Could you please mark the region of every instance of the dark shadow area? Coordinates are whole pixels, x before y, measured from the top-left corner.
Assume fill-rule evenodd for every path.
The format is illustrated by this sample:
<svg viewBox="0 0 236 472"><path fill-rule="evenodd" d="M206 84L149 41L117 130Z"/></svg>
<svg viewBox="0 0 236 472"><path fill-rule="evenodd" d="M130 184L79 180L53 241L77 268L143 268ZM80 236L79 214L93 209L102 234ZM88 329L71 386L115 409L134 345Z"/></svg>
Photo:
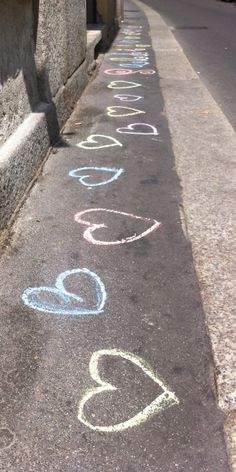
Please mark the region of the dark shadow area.
<svg viewBox="0 0 236 472"><path fill-rule="evenodd" d="M87 8L87 30L100 30L102 34L102 38L95 50L95 59L99 53L105 53L110 48L111 44L115 37L119 28L118 24L114 19L116 16L116 4L115 0L109 0L109 7L105 13L101 7L101 2L98 0L87 0L86 4Z"/></svg>

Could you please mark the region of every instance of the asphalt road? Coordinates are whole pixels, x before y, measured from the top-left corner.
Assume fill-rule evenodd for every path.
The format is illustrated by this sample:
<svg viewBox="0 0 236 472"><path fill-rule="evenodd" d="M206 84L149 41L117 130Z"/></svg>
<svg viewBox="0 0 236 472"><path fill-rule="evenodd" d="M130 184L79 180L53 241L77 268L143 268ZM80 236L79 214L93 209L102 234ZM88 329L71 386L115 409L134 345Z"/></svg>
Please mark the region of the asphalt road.
<svg viewBox="0 0 236 472"><path fill-rule="evenodd" d="M143 2L155 9L160 13L167 24L173 27L173 32L195 70L199 72L200 76L212 95L220 106L235 130L236 128L236 44L236 6L232 3L228 3L215 0L143 0Z"/></svg>
<svg viewBox="0 0 236 472"><path fill-rule="evenodd" d="M143 72L147 66L155 73L147 76L135 70L135 75L119 75L122 67L110 59L119 57L120 49L132 49L130 41L123 42L125 34L121 32L115 43L113 51L106 57L96 78L87 89L63 136L64 140L47 161L42 175L23 208L13 230L13 235L0 264L0 283L1 301L0 334L1 383L0 470L6 472L229 472L223 433L224 416L217 407L214 388L212 358L190 244L183 231L180 219L181 187L176 171L169 132L153 54L150 45L147 22L142 13L127 3L127 20L124 26L143 25L138 42L148 55L148 65L137 70ZM117 83L118 79L135 83ZM109 69L118 68L117 74Z"/></svg>

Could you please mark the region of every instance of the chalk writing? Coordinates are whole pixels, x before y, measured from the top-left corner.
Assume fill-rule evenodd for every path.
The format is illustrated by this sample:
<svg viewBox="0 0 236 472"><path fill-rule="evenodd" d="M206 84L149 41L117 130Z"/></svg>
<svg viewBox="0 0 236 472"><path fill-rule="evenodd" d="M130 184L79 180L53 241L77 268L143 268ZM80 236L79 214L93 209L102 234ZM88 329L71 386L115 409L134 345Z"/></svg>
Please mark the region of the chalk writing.
<svg viewBox="0 0 236 472"><path fill-rule="evenodd" d="M143 33L137 30L138 31L133 30L135 31L132 31L125 29L121 31L121 34L128 35L126 36L131 36L136 35L134 36L139 35L139 36Z"/></svg>
<svg viewBox="0 0 236 472"><path fill-rule="evenodd" d="M103 349L92 354L89 365L89 370L91 378L95 381L98 386L92 388L86 392L79 404L78 415L79 421L89 428L95 431L106 432L120 432L130 428L136 427L147 421L156 415L170 407L179 404L179 401L174 392L171 392L169 388L146 361L134 354L117 349ZM95 396L99 394L104 394L118 390L115 386L101 378L98 365L103 356L110 356L121 358L129 361L141 369L142 372L162 389L162 393L141 411L131 418L123 422L108 426L101 426L92 424L88 419L84 411L86 404Z"/></svg>
<svg viewBox="0 0 236 472"><path fill-rule="evenodd" d="M123 39L119 40L119 43L121 44L125 43L123 44L136 44L139 39L140 38L135 39L131 39L130 38L126 39Z"/></svg>
<svg viewBox="0 0 236 472"><path fill-rule="evenodd" d="M144 114L147 112L140 110L136 109L122 106L109 106L111 107L107 107L107 112L108 116L113 117L126 117L140 114Z"/></svg>
<svg viewBox="0 0 236 472"><path fill-rule="evenodd" d="M138 48L122 47L115 47L114 50L120 52L126 53L127 51L130 52L144 52L147 50L144 48Z"/></svg>
<svg viewBox="0 0 236 472"><path fill-rule="evenodd" d="M113 68L115 69L108 69L103 72L108 75L121 76L134 74L151 75L155 74L156 72L155 70L151 69L146 69L135 71L134 71L131 69L119 69Z"/></svg>
<svg viewBox="0 0 236 472"><path fill-rule="evenodd" d="M130 60L134 58L136 59L141 58L145 59L149 57L149 54L145 52L139 52L141 51L134 52L136 51L128 52L125 51L121 52L114 52L110 55L113 56L119 56L117 57L110 57L109 59L114 61L114 60L118 61L121 55L122 56L127 56L129 57L125 58L126 60ZM125 59L123 57L122 60L124 60Z"/></svg>
<svg viewBox="0 0 236 472"><path fill-rule="evenodd" d="M156 128L152 125L145 123L134 123L129 125L126 127L122 127L117 129L117 132L120 133L129 134L148 135L153 135L157 136L160 134L159 133ZM146 131L143 130L146 129Z"/></svg>
<svg viewBox="0 0 236 472"><path fill-rule="evenodd" d="M23 293L22 298L25 304L31 308L38 311L43 312L60 315L69 315L73 316L88 315L98 315L103 312L106 299L106 294L105 287L98 275L85 268L79 269L68 270L60 274L57 278L54 287L49 287L29 288ZM64 285L65 281L75 274L80 274L87 275L95 285L96 301L95 307L90 308L83 306L84 302L83 298L74 293L67 291Z"/></svg>
<svg viewBox="0 0 236 472"><path fill-rule="evenodd" d="M113 210L101 208L96 208L94 209L90 209L80 212L75 215L75 221L79 223L88 227L84 233L84 238L89 242L96 245L105 246L118 245L127 243L131 243L147 236L153 232L161 228L162 224L154 219L139 217L132 214L127 213ZM104 228L108 228L105 224L101 223L92 223L89 221L83 219L84 216L88 214L98 213L98 214L104 212L109 213L115 216L120 215L136 220L141 221L149 225L148 229L140 234L135 233L134 235L120 240L110 241L106 241L98 240L93 237L93 233L98 229Z"/></svg>
<svg viewBox="0 0 236 472"><path fill-rule="evenodd" d="M142 84L127 81L123 81L122 80L118 81L114 81L110 82L110 84L106 87L113 89L130 89L138 87L142 87Z"/></svg>
<svg viewBox="0 0 236 472"><path fill-rule="evenodd" d="M118 44L117 42L116 47L117 49L117 47L124 48L140 48L138 49L142 48L146 48L144 49L151 47L151 45L138 43L137 42L133 43L127 42L127 41L124 43Z"/></svg>
<svg viewBox="0 0 236 472"><path fill-rule="evenodd" d="M77 144L75 145L77 146L84 149L94 150L106 148L114 146L118 146L122 147L123 145L116 139L112 137L103 135L90 135L87 139L87 140Z"/></svg>
<svg viewBox="0 0 236 472"><path fill-rule="evenodd" d="M124 169L120 168L120 169L115 168L101 167L81 167L79 168L74 170L70 172L69 171L69 176L78 179L80 183L88 188L92 188L102 186L113 182L118 179L123 172L124 172ZM110 178L103 180L99 182L91 183L87 181L91 176L92 175L98 173L104 173L105 175L109 174L113 175Z"/></svg>
<svg viewBox="0 0 236 472"><path fill-rule="evenodd" d="M125 62L129 62L133 64L138 63L144 63L142 62L149 64L147 61L147 57L144 57L138 56L137 57L133 56L131 57L112 57L108 59L112 61L113 62L118 62L122 61Z"/></svg>
<svg viewBox="0 0 236 472"><path fill-rule="evenodd" d="M118 100L126 102L130 102L139 101L139 100L144 98L143 96L139 96L128 94L118 94L113 97L117 99L118 99Z"/></svg>
<svg viewBox="0 0 236 472"><path fill-rule="evenodd" d="M139 41L141 39L140 35L134 34L133 35L129 34L130 35L125 35L123 41L125 40L130 41L130 40L135 41Z"/></svg>

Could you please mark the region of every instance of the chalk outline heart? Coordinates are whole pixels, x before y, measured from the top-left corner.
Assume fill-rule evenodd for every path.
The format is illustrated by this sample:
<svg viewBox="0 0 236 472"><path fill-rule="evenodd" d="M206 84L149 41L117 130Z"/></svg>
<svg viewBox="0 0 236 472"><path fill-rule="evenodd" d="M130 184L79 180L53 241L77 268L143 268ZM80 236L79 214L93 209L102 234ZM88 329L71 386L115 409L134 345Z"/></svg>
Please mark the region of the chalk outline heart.
<svg viewBox="0 0 236 472"><path fill-rule="evenodd" d="M142 96L137 96L130 94L116 94L118 95L114 95L114 99L115 98L121 101L122 102L131 102L140 101L138 100L145 98ZM127 97L133 97L133 99L127 99Z"/></svg>
<svg viewBox="0 0 236 472"><path fill-rule="evenodd" d="M140 425L166 409L180 403L174 392L170 391L168 387L163 382L154 371L150 365L140 357L130 353L117 349L103 349L92 354L89 365L89 370L91 378L98 384L98 386L88 390L82 398L79 404L78 413L78 419L86 426L95 431L108 432L119 432ZM98 365L100 358L104 356L111 356L120 357L131 362L137 366L163 390L163 393L161 394L153 401L141 411L131 418L123 422L108 426L104 426L92 425L87 419L84 413L84 408L88 401L92 399L95 395L118 390L114 385L101 379L99 372Z"/></svg>
<svg viewBox="0 0 236 472"><path fill-rule="evenodd" d="M101 149L116 146L118 146L122 147L123 145L116 139L112 137L104 135L98 134L93 134L88 137L87 140L81 142L75 145L78 147L83 148L81 149L92 150ZM88 143L92 144L94 143L96 144L97 143L96 138L103 138L107 140L109 140L113 142L113 144L102 145L98 146L84 146L84 144Z"/></svg>
<svg viewBox="0 0 236 472"><path fill-rule="evenodd" d="M121 81L113 81L109 83L107 87L111 89L116 89L120 90L125 89L130 89L140 87L142 87L142 84L132 82L128 81L124 81L120 80ZM120 87L118 86L117 88L116 84L120 84L119 83L129 84L133 84L130 86L126 86ZM114 84L116 85L114 87L113 83Z"/></svg>
<svg viewBox="0 0 236 472"><path fill-rule="evenodd" d="M144 111L128 107L122 106L111 106L107 107L107 115L111 117L117 118L121 117L125 117L137 115L142 114L146 114L146 112ZM131 111L133 112L120 114L116 113L116 110L133 110Z"/></svg>
<svg viewBox="0 0 236 472"><path fill-rule="evenodd" d="M141 63L140 61L140 63L136 62L137 63L132 63L128 64L124 63L125 64L121 63L118 65L123 68L136 69L134 68L138 69L141 69L143 67L147 67L145 66L151 64L148 62Z"/></svg>
<svg viewBox="0 0 236 472"><path fill-rule="evenodd" d="M30 307L38 311L46 313L71 316L94 315L98 315L103 312L106 300L106 294L105 287L98 275L85 268L81 269L77 268L79 269L68 270L60 274L57 278L55 283L55 287L40 287L32 288L30 287L23 292L22 298L25 304ZM43 292L53 294L58 296L59 295L64 302L68 303L72 301L83 302L83 298L73 293L66 290L64 286L64 282L66 278L74 274L82 274L80 273L88 275L95 281L96 292L97 294L97 308L92 310L84 309L79 309L73 308L73 310L61 309L55 308L56 306L52 309L46 309L42 307L37 303L29 301L29 297L34 293L39 294Z"/></svg>
<svg viewBox="0 0 236 472"><path fill-rule="evenodd" d="M135 74L147 75L151 75L156 74L156 71L153 69L146 69L135 71L131 70L133 69L127 69L123 68L121 69L116 68L112 69L108 69L103 72L108 75L119 76L125 76Z"/></svg>
<svg viewBox="0 0 236 472"><path fill-rule="evenodd" d="M151 135L158 136L159 134L158 130L152 125L145 123L134 123L130 124L126 127L121 127L116 130L119 133L126 134L145 135ZM133 127L135 127L136 126L145 126L151 128L152 128L153 132L145 133L132 131ZM129 131L122 131L120 130L131 130Z"/></svg>
<svg viewBox="0 0 236 472"><path fill-rule="evenodd" d="M120 169L116 168L100 167L95 167L89 166L91 167L81 167L69 172L69 176L75 178L77 178L81 184L89 188L91 188L105 185L111 183L119 178L122 173L124 172L124 169L120 168ZM90 184L84 181L91 176L91 174L83 175L78 175L77 176L78 172L88 171L94 171L96 172L99 171L104 172L113 173L113 176L111 178L101 182L97 183Z"/></svg>
<svg viewBox="0 0 236 472"><path fill-rule="evenodd" d="M76 222L83 225L88 226L83 235L86 240L90 243L95 245L106 246L111 246L134 242L147 236L151 233L158 230L162 227L161 223L154 219L142 217L137 216L129 213L113 210L102 208L94 208L92 209L85 210L76 214L74 218ZM115 241L103 241L94 239L92 233L100 228L109 228L104 224L92 223L88 221L82 219L82 217L88 213L98 212L103 211L108 213L117 214L146 222L153 222L152 226L142 233L137 236L136 234L130 237L121 240Z"/></svg>

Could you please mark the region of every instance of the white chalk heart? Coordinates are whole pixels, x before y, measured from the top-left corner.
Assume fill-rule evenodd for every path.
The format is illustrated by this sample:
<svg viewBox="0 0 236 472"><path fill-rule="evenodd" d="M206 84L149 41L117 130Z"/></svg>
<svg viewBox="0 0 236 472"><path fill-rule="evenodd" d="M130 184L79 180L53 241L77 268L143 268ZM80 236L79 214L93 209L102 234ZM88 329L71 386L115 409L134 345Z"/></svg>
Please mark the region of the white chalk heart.
<svg viewBox="0 0 236 472"><path fill-rule="evenodd" d="M106 246L117 245L134 242L147 236L151 233L158 230L162 225L161 223L154 219L147 218L136 216L132 214L114 210L101 208L93 208L95 209L90 209L80 212L75 215L75 221L79 223L88 227L84 233L84 238L90 243L95 245ZM98 229L105 228L109 228L103 223L92 223L89 221L83 219L84 215L91 214L98 212L98 214L103 212L113 214L114 216L119 215L132 219L141 221L146 224L148 224L148 228L140 234L134 233L135 235L124 238L120 240L110 241L106 241L98 240L93 237L93 233Z"/></svg>
<svg viewBox="0 0 236 472"><path fill-rule="evenodd" d="M141 114L145 114L146 112L144 111L132 108L120 106L109 106L111 107L107 107L107 115L111 117L125 117L137 115ZM123 110L123 114L122 112Z"/></svg>
<svg viewBox="0 0 236 472"><path fill-rule="evenodd" d="M82 141L75 146L85 149L90 149L88 150L97 149L101 149L115 146L119 146L122 147L122 144L116 139L112 137L103 135L95 135L95 134L89 136L86 141ZM107 144L103 144L106 143L107 141Z"/></svg>
<svg viewBox="0 0 236 472"><path fill-rule="evenodd" d="M121 101L128 102L132 102L137 101L144 98L143 96L137 96L129 94L118 94L113 97Z"/></svg>
<svg viewBox="0 0 236 472"><path fill-rule="evenodd" d="M152 417L160 413L170 407L180 403L174 392L170 391L168 387L163 382L148 364L141 358L131 353L125 352L118 349L113 349L107 350L105 349L95 352L91 357L89 365L89 370L91 377L98 385L98 386L91 389L86 392L79 404L78 417L79 421L89 428L95 431L108 432L119 432L134 427L136 427L144 423ZM84 412L86 404L94 397L99 394L104 394L107 392L113 392L119 389L106 381L102 380L99 371L98 362L104 356L109 356L118 357L129 361L139 368L155 383L164 391L153 401L133 417L121 423L108 426L101 426L92 424L87 418Z"/></svg>
<svg viewBox="0 0 236 472"><path fill-rule="evenodd" d="M153 135L157 136L160 134L159 133L155 127L149 124L143 123L135 123L131 124L126 127L122 127L117 129L117 132L120 133L127 134L146 135ZM145 131L141 131L145 129L147 130ZM140 130L137 129L139 128Z"/></svg>
<svg viewBox="0 0 236 472"><path fill-rule="evenodd" d="M129 89L133 88L140 87L143 85L141 84L128 81L124 81L120 80L122 81L114 81L110 82L110 84L106 87L113 89Z"/></svg>

